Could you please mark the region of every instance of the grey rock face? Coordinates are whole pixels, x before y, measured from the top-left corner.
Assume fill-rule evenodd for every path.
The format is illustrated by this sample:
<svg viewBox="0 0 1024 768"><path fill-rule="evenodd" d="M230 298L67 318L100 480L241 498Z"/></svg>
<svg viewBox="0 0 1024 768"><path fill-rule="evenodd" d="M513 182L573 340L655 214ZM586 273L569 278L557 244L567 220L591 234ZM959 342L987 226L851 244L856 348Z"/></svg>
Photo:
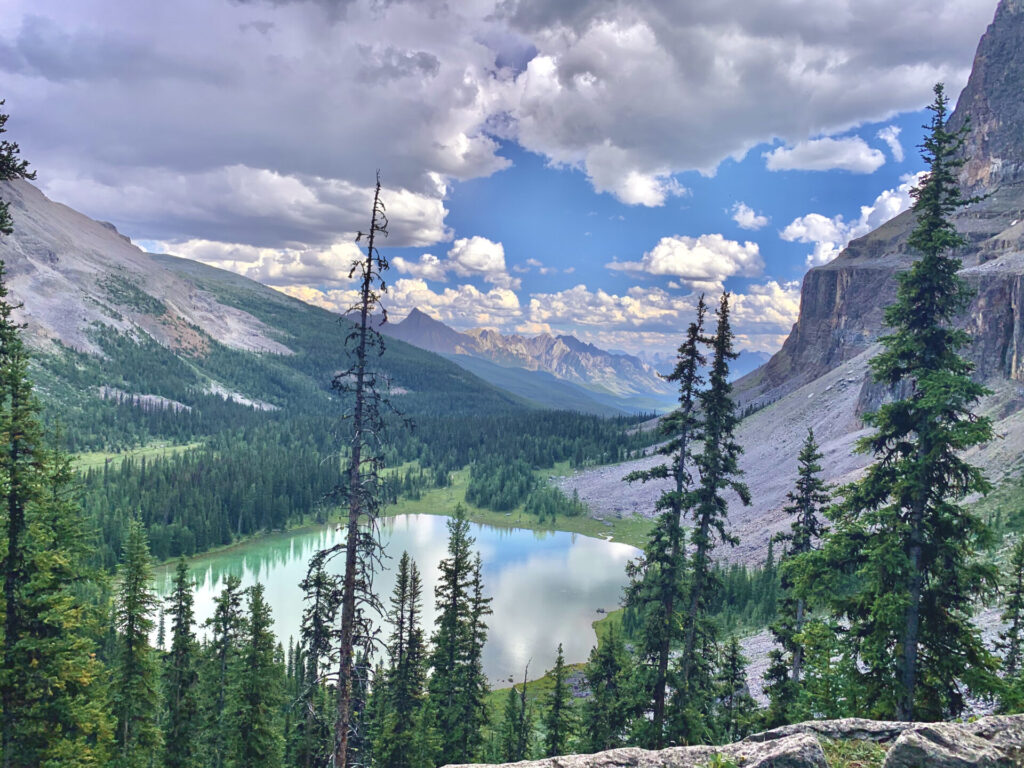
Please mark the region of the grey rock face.
<svg viewBox="0 0 1024 768"><path fill-rule="evenodd" d="M815 737L804 734L795 734L771 741L762 743L741 742L721 747L698 746L688 747L675 747L659 751L652 751L635 748L624 748L588 755L570 755L512 764L520 768L702 768L717 755L730 759L744 768L828 768L824 753Z"/></svg>
<svg viewBox="0 0 1024 768"><path fill-rule="evenodd" d="M986 717L970 723L906 723L853 718L825 721L810 721L756 734L734 744L717 747L706 746L676 747L655 751L632 748L617 749L589 755L570 755L504 765L522 768L702 768L717 755L726 758L745 768L829 768L819 739L838 741L863 740L889 745L883 768L1017 768L1024 765L1024 715Z"/></svg>

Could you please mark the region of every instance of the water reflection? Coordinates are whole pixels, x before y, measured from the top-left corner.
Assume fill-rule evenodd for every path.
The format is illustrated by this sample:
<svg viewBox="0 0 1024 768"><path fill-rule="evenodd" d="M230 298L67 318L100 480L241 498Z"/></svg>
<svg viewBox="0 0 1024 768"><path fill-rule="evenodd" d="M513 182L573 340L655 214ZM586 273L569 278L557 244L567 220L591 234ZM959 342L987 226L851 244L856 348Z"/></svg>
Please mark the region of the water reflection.
<svg viewBox="0 0 1024 768"><path fill-rule="evenodd" d="M493 683L520 677L529 661L532 678L553 666L557 643L563 643L567 663L584 661L596 639L590 623L601 616L596 609L616 608L625 582L624 566L637 550L628 546L567 533L495 528L471 524L471 533L483 560L485 592L493 598L488 640L483 657L485 671ZM308 560L314 552L345 539L334 525L312 531L268 536L223 554L202 558L191 567L196 584L196 618L200 624L213 614L213 600L227 574L238 575L244 587L262 582L275 619L275 631L283 643L298 636L303 604L298 582L304 577ZM405 549L420 567L424 584L424 616L429 628L435 619L433 593L439 577L438 563L446 554L447 535L446 518L430 515L406 515L384 520L381 529L390 557L375 584L380 595L389 595L394 583L394 570L398 556ZM170 591L172 569L164 568L158 571L157 590L162 597ZM343 561L339 558L333 567L340 573Z"/></svg>

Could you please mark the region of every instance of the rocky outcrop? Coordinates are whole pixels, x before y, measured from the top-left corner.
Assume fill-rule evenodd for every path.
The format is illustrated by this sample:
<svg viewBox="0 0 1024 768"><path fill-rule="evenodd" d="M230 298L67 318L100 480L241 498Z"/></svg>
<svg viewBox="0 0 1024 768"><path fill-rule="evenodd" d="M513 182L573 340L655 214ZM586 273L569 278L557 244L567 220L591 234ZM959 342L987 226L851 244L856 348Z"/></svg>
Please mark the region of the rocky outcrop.
<svg viewBox="0 0 1024 768"><path fill-rule="evenodd" d="M881 745L886 754L880 768L1012 768L1024 766L1024 715L986 717L967 723L908 723L864 720L855 718L826 721L811 721L756 734L736 743L718 747L677 747L656 751L628 748L612 750L589 755L571 755L517 763L518 768L705 768L718 756L745 768L825 768L829 766L823 744L844 741L869 741Z"/></svg>
<svg viewBox="0 0 1024 768"><path fill-rule="evenodd" d="M973 333L974 341L968 353L982 378L1024 381L1024 304L1024 139L1024 102L1019 95L1024 76L1024 0L1000 0L993 22L979 43L971 76L949 121L952 128L971 123L960 182L968 195L985 198L956 213L956 227L970 242L960 255L964 264L963 275L978 293L961 321ZM908 269L914 257L905 244L915 220L909 210L867 235L852 242L833 262L810 270L803 280L799 318L783 347L765 366L739 381L737 387L746 402L775 400L862 353L883 331L883 308L895 299L897 273Z"/></svg>

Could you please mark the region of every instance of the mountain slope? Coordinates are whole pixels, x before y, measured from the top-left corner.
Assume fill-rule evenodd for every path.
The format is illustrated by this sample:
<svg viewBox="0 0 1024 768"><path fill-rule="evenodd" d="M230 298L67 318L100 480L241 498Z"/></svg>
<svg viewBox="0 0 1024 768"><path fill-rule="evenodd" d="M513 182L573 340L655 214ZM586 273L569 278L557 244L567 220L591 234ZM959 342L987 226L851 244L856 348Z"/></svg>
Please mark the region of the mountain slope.
<svg viewBox="0 0 1024 768"><path fill-rule="evenodd" d="M403 321L383 328L389 335L425 349L444 354L459 356L451 358L464 363L469 358L485 360L508 369L544 372L587 391L600 402L621 410L663 410L675 404L672 389L647 363L631 355L611 353L567 335L540 334L532 337L517 334L505 335L489 329L473 329L466 332L457 332L418 309L414 309ZM494 378L494 383L504 386L500 379ZM523 381L524 377L517 375L517 381Z"/></svg>
<svg viewBox="0 0 1024 768"><path fill-rule="evenodd" d="M133 413L117 403L162 403L175 409L180 421L208 421L227 399L240 411L254 405L262 409L311 410L330 404L329 385L334 372L344 365L344 333L339 316L301 302L241 276L184 259L145 253L114 229L50 200L32 185L22 181L2 183L0 195L11 204L15 233L0 239L0 258L5 262L11 298L24 305L19 312L29 344L35 349L36 377L45 400L72 431L89 428L97 441L130 441L139 437L138 424L123 424L124 418L153 421L157 418ZM529 405L435 354L393 340L381 364L409 414L522 409ZM106 424L102 439L97 424Z"/></svg>

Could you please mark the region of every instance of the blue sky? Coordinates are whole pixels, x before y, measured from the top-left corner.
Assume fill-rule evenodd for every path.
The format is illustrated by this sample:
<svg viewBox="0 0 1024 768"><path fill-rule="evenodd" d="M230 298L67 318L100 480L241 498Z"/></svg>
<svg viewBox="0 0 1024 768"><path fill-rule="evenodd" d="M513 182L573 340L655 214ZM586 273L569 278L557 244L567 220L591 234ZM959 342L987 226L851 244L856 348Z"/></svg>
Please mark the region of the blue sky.
<svg viewBox="0 0 1024 768"><path fill-rule="evenodd" d="M797 316L800 281L809 267L832 259L845 243L902 210L920 163L917 148L933 83L943 80L954 98L966 81L977 42L995 12L995 0L906 0L895 7L882 0L466 0L174 0L160 5L121 0L12 0L0 21L0 87L12 117L8 126L49 197L113 224L139 244L234 270L309 302L342 311L353 300L347 267L358 254L353 234L365 228L374 175L379 168L391 217L389 305L395 319L417 306L460 330L484 325L510 333L571 333L601 346L650 355L672 351L700 292L732 291L740 347L769 352L777 348Z"/></svg>

